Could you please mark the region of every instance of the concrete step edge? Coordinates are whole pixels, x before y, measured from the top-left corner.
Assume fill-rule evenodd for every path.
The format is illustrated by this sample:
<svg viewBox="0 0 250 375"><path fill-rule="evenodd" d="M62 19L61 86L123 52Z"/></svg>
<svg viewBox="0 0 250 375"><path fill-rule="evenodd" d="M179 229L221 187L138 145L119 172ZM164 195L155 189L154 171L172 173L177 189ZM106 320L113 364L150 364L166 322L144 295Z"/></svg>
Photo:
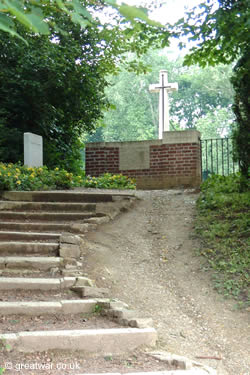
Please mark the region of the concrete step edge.
<svg viewBox="0 0 250 375"><path fill-rule="evenodd" d="M18 246L33 245L37 245L42 247L57 246L58 248L58 242L31 242L13 241L1 241L0 243L0 247L4 247L5 245Z"/></svg>
<svg viewBox="0 0 250 375"><path fill-rule="evenodd" d="M75 212L49 212L43 211L39 212L27 211L0 211L1 215L1 218L5 220L12 220L12 218L16 220L20 219L33 220L39 220L37 219L44 220L62 220L66 221L77 220L82 220L97 216L98 215L94 212L81 212L83 213Z"/></svg>
<svg viewBox="0 0 250 375"><path fill-rule="evenodd" d="M6 231L12 231L7 228L1 228L1 226L18 226L22 227L29 226L49 226L54 227L52 226L64 227L72 225L76 222L77 224L81 224L94 223L102 222L102 220L105 220L109 217L106 215L99 216L95 215L96 216L87 217L78 222L76 220L72 220L66 221L68 220L53 222L49 220L39 221L21 221L21 222L16 219L13 222L11 219L1 220L0 223L0 230L1 232ZM31 219L26 219L29 220Z"/></svg>
<svg viewBox="0 0 250 375"><path fill-rule="evenodd" d="M205 369L194 367L192 369L186 370L180 370L160 371L141 372L131 373L93 373L90 374L86 373L76 374L79 375L217 375L217 371L212 369L208 370L207 368Z"/></svg>
<svg viewBox="0 0 250 375"><path fill-rule="evenodd" d="M29 236L35 235L46 236L46 237L48 236L52 238L55 237L57 238L61 235L57 233L52 233L36 232L28 232L12 231L1 231L0 229L0 235L3 234L8 235L8 234L25 235L31 235Z"/></svg>
<svg viewBox="0 0 250 375"><path fill-rule="evenodd" d="M17 242L28 241L32 242L37 241L54 241L59 242L60 236L62 232L61 231L55 232L55 230L51 230L50 232L41 232L40 228L36 233L34 230L30 231L22 231L24 230L17 231L16 229L10 230L6 228L8 230L1 230L1 227L0 229L0 243L8 241L11 242L19 241ZM68 229L67 227L67 231L69 231Z"/></svg>
<svg viewBox="0 0 250 375"><path fill-rule="evenodd" d="M34 262L49 263L47 262L56 263L60 263L63 259L62 257L50 256L52 257L42 256L35 256L37 257L31 256L0 256L0 263L18 263L23 261L28 262Z"/></svg>
<svg viewBox="0 0 250 375"><path fill-rule="evenodd" d="M131 194L123 195L99 192L99 193L88 192L64 191L32 191L26 192L12 191L0 192L0 198L3 200L17 201L40 202L64 202L85 203L108 202L112 202L114 197L119 197L121 196L125 198L128 197L135 197Z"/></svg>
<svg viewBox="0 0 250 375"><path fill-rule="evenodd" d="M55 237L59 236L64 232L79 233L77 234L85 233L90 230L96 229L97 224L93 222L88 223L84 218L83 222L73 221L66 223L62 223L45 222L47 221L41 222L34 222L20 223L8 222L2 226L7 226L7 228L1 228L1 223L0 224L0 238L9 236L16 237L41 237L41 239L54 236ZM24 228L28 228L28 230L32 230L32 232L24 231ZM19 232L17 226L22 227ZM96 218L98 223L99 218ZM40 231L44 230L44 232Z"/></svg>
<svg viewBox="0 0 250 375"><path fill-rule="evenodd" d="M55 350L60 350L83 351L86 353L103 355L120 354L134 350L142 346L155 346L157 338L157 331L153 328L112 328L110 329L69 330L53 331L17 332L19 333L0 334L0 340L4 340L5 346L8 346L10 351L15 351L28 353Z"/></svg>
<svg viewBox="0 0 250 375"><path fill-rule="evenodd" d="M54 290L71 289L76 283L78 277L73 277L51 278L38 278L16 277L0 277L0 290L16 290L20 289L25 290L48 290L46 291Z"/></svg>
<svg viewBox="0 0 250 375"><path fill-rule="evenodd" d="M24 208L26 207L27 212L36 209L44 210L42 209L46 207L49 212L55 210L55 211L59 210L59 212L61 211L70 212L71 210L74 212L79 212L73 210L75 209L83 211L88 209L90 212L95 211L96 207L96 203L91 203L85 202L87 203L67 202L41 202L13 201L1 201L0 199L0 209L9 211L19 209L23 207Z"/></svg>
<svg viewBox="0 0 250 375"><path fill-rule="evenodd" d="M216 370L211 369L211 370L194 367L192 369L188 370L180 370L160 371L141 372L131 373L100 373L90 374L86 373L78 374L76 375L217 375L217 374Z"/></svg>
<svg viewBox="0 0 250 375"><path fill-rule="evenodd" d="M0 311L1 315L16 315L16 314L32 316L32 315L57 314L57 313L62 314L94 313L95 309L98 304L98 299L91 299L81 300L77 300L70 300L48 301L22 301L0 302Z"/></svg>
<svg viewBox="0 0 250 375"><path fill-rule="evenodd" d="M9 236L10 241L0 241L0 253L2 257L10 257L15 256L17 257L21 255L32 256L35 254L43 256L47 256L56 255L59 251L59 236L58 238L58 242L37 242L27 241L28 237L25 241L14 241Z"/></svg>
<svg viewBox="0 0 250 375"><path fill-rule="evenodd" d="M55 196L67 196L94 197L98 197L102 198L111 197L132 198L136 197L136 196L135 192L127 193L104 192L102 191L95 192L81 191L71 190L69 191L4 191L0 192L0 197L5 200L10 200L10 198L20 197L27 198L23 200L23 201L27 201L27 199L30 199L29 201L38 202L40 201L36 200L31 200L32 199L29 198L34 197L38 198L44 196L44 197Z"/></svg>
<svg viewBox="0 0 250 375"><path fill-rule="evenodd" d="M2 229L6 229L10 232L13 233L14 231L17 232L19 226L21 230L22 229L26 227L34 228L33 231L37 227L40 232L29 232L27 233L44 234L44 232L41 232L42 228L47 228L45 227L51 228L55 230L60 228L65 229L69 228L73 225L74 225L75 221L66 223L60 222L46 222L48 221L40 222L42 221L36 222L22 222L14 221L16 222L10 221L4 221L6 222L1 221L0 224L0 228ZM88 224L88 223L85 218L83 224ZM28 232L24 232L24 230L22 230L23 234ZM11 229L12 226L15 229ZM58 235L56 232L53 233ZM18 233L20 233L19 230ZM77 223L80 224L82 223Z"/></svg>
<svg viewBox="0 0 250 375"><path fill-rule="evenodd" d="M35 256L37 257L31 256L0 256L0 270L10 270L14 268L15 269L22 269L26 267L38 270L45 271L43 270L48 270L54 267L59 267L62 265L63 259L64 258L52 256Z"/></svg>

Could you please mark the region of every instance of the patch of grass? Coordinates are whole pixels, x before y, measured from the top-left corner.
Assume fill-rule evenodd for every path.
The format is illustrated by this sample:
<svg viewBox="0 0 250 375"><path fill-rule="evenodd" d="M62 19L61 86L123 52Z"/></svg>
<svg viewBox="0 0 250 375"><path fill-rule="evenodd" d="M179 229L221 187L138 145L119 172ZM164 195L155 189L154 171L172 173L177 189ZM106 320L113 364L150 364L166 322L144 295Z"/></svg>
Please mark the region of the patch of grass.
<svg viewBox="0 0 250 375"><path fill-rule="evenodd" d="M94 308L94 313L99 315L101 312L102 311L102 307L98 304L96 304Z"/></svg>
<svg viewBox="0 0 250 375"><path fill-rule="evenodd" d="M94 177L86 176L84 171L79 175L74 175L63 169L56 168L52 170L50 170L45 166L37 168L26 167L21 165L20 163L14 164L11 163L7 164L0 162L0 191L8 190L25 191L58 190L71 189L75 187L107 188L118 189L135 189L136 185L134 180L121 174L117 175L113 175L107 173L99 177Z"/></svg>
<svg viewBox="0 0 250 375"><path fill-rule="evenodd" d="M213 279L215 288L226 297L233 297L238 300L241 306L250 306L250 242L249 238L250 216L250 190L246 188L242 191L242 186L247 186L247 180L242 185L242 178L239 174L234 176L212 176L201 185L201 194L197 202L198 215L197 215L195 228L198 235L202 242L202 247L199 253L205 257L209 266L213 271Z"/></svg>
<svg viewBox="0 0 250 375"><path fill-rule="evenodd" d="M112 361L113 359L113 358L110 354L109 356L105 356L104 359L104 360L108 361Z"/></svg>
<svg viewBox="0 0 250 375"><path fill-rule="evenodd" d="M7 344L5 339L0 338L0 351L2 351L2 352L11 350L11 345ZM1 366L0 368L1 370Z"/></svg>

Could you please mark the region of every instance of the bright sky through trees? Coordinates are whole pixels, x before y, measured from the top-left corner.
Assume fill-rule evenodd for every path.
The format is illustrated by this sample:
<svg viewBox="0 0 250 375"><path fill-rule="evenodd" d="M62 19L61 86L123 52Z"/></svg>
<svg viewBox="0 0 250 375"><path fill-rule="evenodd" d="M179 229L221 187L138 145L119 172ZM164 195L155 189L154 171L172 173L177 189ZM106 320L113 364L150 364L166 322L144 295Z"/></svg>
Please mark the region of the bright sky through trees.
<svg viewBox="0 0 250 375"><path fill-rule="evenodd" d="M163 25L169 23L173 25L176 22L184 16L185 11L189 10L196 6L198 6L201 2L201 0L162 0L156 1L157 6L155 8L149 15L150 18L159 22L163 24ZM193 44L189 43L189 48L184 48L181 52L178 46L179 40L174 38L170 38L171 45L170 46L171 53L173 54L173 58L177 58L179 56L183 56L188 53L189 49ZM120 0L120 1L132 6L142 6L147 7L153 0Z"/></svg>
<svg viewBox="0 0 250 375"><path fill-rule="evenodd" d="M157 20L163 24L168 22L169 23L173 23L184 16L185 9L190 9L199 4L202 0L166 0L164 1L159 1L162 5L161 7L157 7L152 14L150 18ZM122 1L129 5L134 5L136 6L150 4L151 0L124 0Z"/></svg>

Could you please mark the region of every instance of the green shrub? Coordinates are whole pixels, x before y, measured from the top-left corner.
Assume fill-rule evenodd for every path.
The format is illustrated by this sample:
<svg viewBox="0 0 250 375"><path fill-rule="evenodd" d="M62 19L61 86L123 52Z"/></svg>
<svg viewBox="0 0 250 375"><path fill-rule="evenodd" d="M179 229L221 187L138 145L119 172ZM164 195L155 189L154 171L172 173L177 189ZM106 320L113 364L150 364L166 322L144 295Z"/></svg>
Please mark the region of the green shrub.
<svg viewBox="0 0 250 375"><path fill-rule="evenodd" d="M99 177L95 177L87 176L84 183L85 187L98 188L123 189L135 189L136 187L135 180L126 176L124 176L121 174L113 175L109 173L106 173Z"/></svg>
<svg viewBox="0 0 250 375"><path fill-rule="evenodd" d="M85 177L84 171L77 175L73 175L64 169L60 169L57 167L49 170L46 166L37 168L26 167L21 165L20 163L15 164L9 163L10 164L0 163L0 190L34 191L35 190L64 190L76 187L112 188L115 189L135 189L136 186L134 180L122 175L117 175L105 174L97 178L95 177Z"/></svg>
<svg viewBox="0 0 250 375"><path fill-rule="evenodd" d="M38 168L25 167L18 164L14 164L10 163L8 164L0 163L0 190L14 190L21 191L38 190L69 189L75 186L79 186L79 182L80 183L84 182L82 178L77 184L77 178L73 179L73 175L62 169L56 168L53 170L49 170L46 166Z"/></svg>

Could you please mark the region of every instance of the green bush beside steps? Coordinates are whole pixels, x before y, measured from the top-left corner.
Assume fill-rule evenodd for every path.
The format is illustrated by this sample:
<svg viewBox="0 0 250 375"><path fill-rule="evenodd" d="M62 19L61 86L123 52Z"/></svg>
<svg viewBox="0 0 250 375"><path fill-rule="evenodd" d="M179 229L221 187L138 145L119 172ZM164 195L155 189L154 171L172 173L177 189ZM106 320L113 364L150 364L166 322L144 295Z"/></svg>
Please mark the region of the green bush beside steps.
<svg viewBox="0 0 250 375"><path fill-rule="evenodd" d="M30 167L22 166L21 163L13 164L0 163L0 191L8 190L23 191L59 190L72 189L76 187L86 187L108 189L136 189L136 185L134 180L121 174L114 175L106 173L99 177L86 176L83 170L79 175L75 175L63 169L56 168L54 169L49 169L45 166L41 167Z"/></svg>

